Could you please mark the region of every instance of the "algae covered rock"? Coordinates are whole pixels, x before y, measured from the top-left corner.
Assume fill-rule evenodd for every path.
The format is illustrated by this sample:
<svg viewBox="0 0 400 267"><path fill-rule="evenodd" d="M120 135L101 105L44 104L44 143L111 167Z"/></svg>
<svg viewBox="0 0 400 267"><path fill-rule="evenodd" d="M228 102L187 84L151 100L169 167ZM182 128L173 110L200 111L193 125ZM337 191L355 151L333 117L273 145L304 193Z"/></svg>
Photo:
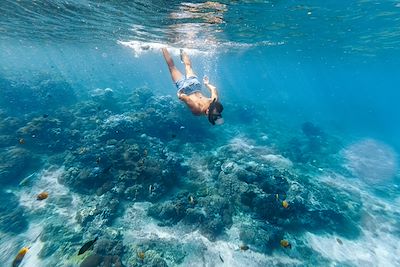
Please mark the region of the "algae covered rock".
<svg viewBox="0 0 400 267"><path fill-rule="evenodd" d="M96 201L91 203L80 209L76 212L76 219L78 223L85 227L92 222L96 221L97 225L110 225L117 216L120 208L119 204L119 200L114 197L111 193L107 193L96 199Z"/></svg>
<svg viewBox="0 0 400 267"><path fill-rule="evenodd" d="M118 101L116 100L114 91L110 88L100 89L102 88L98 88L90 92L90 95L93 101L97 103L101 109L107 109L112 111L117 112L120 110L118 103Z"/></svg>
<svg viewBox="0 0 400 267"><path fill-rule="evenodd" d="M128 113L112 115L105 119L100 127L101 132L99 134L98 139L102 141L106 141L112 139L119 140L133 138L138 136L138 134L141 130L140 120L136 116L132 116L132 115Z"/></svg>
<svg viewBox="0 0 400 267"><path fill-rule="evenodd" d="M16 147L11 147L7 149L0 152L0 184L5 185L13 184L17 184L21 180L27 175L31 173L40 166L40 160L29 151L25 149Z"/></svg>
<svg viewBox="0 0 400 267"><path fill-rule="evenodd" d="M167 224L174 223L175 223L183 219L185 215L186 209L183 205L178 202L168 201L163 202L165 203L161 203L151 206L148 210L148 215L160 220Z"/></svg>
<svg viewBox="0 0 400 267"><path fill-rule="evenodd" d="M52 151L57 152L65 150L73 146L75 141L77 141L80 137L79 132L68 129L60 119L49 117L46 114L45 116L35 117L25 125L18 129L17 133L19 137L25 139L25 145L30 148L41 151Z"/></svg>
<svg viewBox="0 0 400 267"><path fill-rule="evenodd" d="M265 253L271 253L273 249L279 247L279 242L283 236L283 232L282 228L274 226L267 223L259 223L255 223L254 225L250 224L244 224L240 226L240 231L239 235L241 240L243 243L251 245Z"/></svg>
<svg viewBox="0 0 400 267"><path fill-rule="evenodd" d="M97 189L104 185L108 181L109 181L112 176L106 168L102 168L98 166L88 166L86 167L69 167L66 171L59 179L60 182L67 185L78 192L89 194L95 193Z"/></svg>
<svg viewBox="0 0 400 267"><path fill-rule="evenodd" d="M100 265L103 261L104 257L100 255L95 254L91 254L83 260L81 264L78 266L83 267L96 267L100 266Z"/></svg>
<svg viewBox="0 0 400 267"><path fill-rule="evenodd" d="M115 240L103 238L102 238L97 241L95 248L95 253L100 255L107 256L121 256L123 253L124 248L121 240Z"/></svg>

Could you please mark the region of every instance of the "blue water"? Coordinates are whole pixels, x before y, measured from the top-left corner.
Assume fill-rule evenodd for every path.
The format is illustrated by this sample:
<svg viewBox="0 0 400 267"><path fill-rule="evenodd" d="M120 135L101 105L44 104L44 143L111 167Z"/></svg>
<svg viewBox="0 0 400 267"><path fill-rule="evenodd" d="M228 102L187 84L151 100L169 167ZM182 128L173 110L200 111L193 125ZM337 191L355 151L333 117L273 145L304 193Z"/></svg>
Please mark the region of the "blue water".
<svg viewBox="0 0 400 267"><path fill-rule="evenodd" d="M143 1L48 1L44 3L6 0L0 3L0 175L1 192L0 209L1 266L10 266L21 248L30 248L18 266L328 266L398 266L400 224L399 160L400 112L398 108L400 75L399 26L400 1L351 1L347 4L335 1L223 1L219 2ZM178 98L160 50L161 46L169 49L177 67L184 71L179 58L179 48L186 49L197 76L207 75L219 91L225 124L213 127L204 116L194 116ZM100 238L84 255L77 256L78 249L96 236ZM49 198L37 201L37 194L47 191Z"/></svg>

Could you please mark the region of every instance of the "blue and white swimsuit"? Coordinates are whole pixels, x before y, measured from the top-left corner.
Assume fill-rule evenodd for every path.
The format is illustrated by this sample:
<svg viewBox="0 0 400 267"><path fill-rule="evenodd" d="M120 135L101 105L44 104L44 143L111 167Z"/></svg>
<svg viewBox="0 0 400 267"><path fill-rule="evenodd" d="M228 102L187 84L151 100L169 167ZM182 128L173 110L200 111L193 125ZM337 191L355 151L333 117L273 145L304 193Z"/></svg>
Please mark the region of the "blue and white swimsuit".
<svg viewBox="0 0 400 267"><path fill-rule="evenodd" d="M181 93L188 95L201 91L201 85L197 77L195 76L191 76L187 78L185 77L175 82L175 84L178 89L178 94L183 94Z"/></svg>

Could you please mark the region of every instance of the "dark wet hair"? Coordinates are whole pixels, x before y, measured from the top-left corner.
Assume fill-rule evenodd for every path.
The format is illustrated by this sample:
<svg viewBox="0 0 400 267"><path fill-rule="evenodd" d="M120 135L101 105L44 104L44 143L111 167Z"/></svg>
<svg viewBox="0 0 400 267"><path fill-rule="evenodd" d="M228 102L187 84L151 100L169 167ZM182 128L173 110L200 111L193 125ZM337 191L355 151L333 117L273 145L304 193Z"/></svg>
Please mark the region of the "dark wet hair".
<svg viewBox="0 0 400 267"><path fill-rule="evenodd" d="M214 98L209 107L208 112L208 118L209 122L213 125L215 125L215 121L221 118L222 118L222 116L221 114L223 110L223 105L218 101Z"/></svg>
<svg viewBox="0 0 400 267"><path fill-rule="evenodd" d="M219 113L222 113L223 109L223 106L219 101L215 101L214 109Z"/></svg>

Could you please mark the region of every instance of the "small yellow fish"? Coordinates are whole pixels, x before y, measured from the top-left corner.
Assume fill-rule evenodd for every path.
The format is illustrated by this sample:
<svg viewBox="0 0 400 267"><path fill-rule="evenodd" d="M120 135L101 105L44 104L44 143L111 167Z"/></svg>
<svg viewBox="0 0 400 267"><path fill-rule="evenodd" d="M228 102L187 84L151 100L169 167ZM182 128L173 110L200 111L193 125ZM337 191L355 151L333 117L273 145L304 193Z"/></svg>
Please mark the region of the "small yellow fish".
<svg viewBox="0 0 400 267"><path fill-rule="evenodd" d="M291 245L288 240L281 240L280 243L281 246L285 248L290 248L291 250Z"/></svg>
<svg viewBox="0 0 400 267"><path fill-rule="evenodd" d="M19 144L25 144L25 139L24 138L20 138L19 140Z"/></svg>
<svg viewBox="0 0 400 267"><path fill-rule="evenodd" d="M282 205L285 209L288 208L289 205L287 201L285 200L283 200L282 203Z"/></svg>
<svg viewBox="0 0 400 267"><path fill-rule="evenodd" d="M145 256L145 253L142 251L138 252L137 251L137 255L139 259L144 260Z"/></svg>
<svg viewBox="0 0 400 267"><path fill-rule="evenodd" d="M47 196L50 195L46 192L42 192L37 195L37 200L43 200L49 197Z"/></svg>
<svg viewBox="0 0 400 267"><path fill-rule="evenodd" d="M29 248L27 247L23 247L18 253L14 259L12 263L12 267L18 267L22 261L25 255L29 250Z"/></svg>

